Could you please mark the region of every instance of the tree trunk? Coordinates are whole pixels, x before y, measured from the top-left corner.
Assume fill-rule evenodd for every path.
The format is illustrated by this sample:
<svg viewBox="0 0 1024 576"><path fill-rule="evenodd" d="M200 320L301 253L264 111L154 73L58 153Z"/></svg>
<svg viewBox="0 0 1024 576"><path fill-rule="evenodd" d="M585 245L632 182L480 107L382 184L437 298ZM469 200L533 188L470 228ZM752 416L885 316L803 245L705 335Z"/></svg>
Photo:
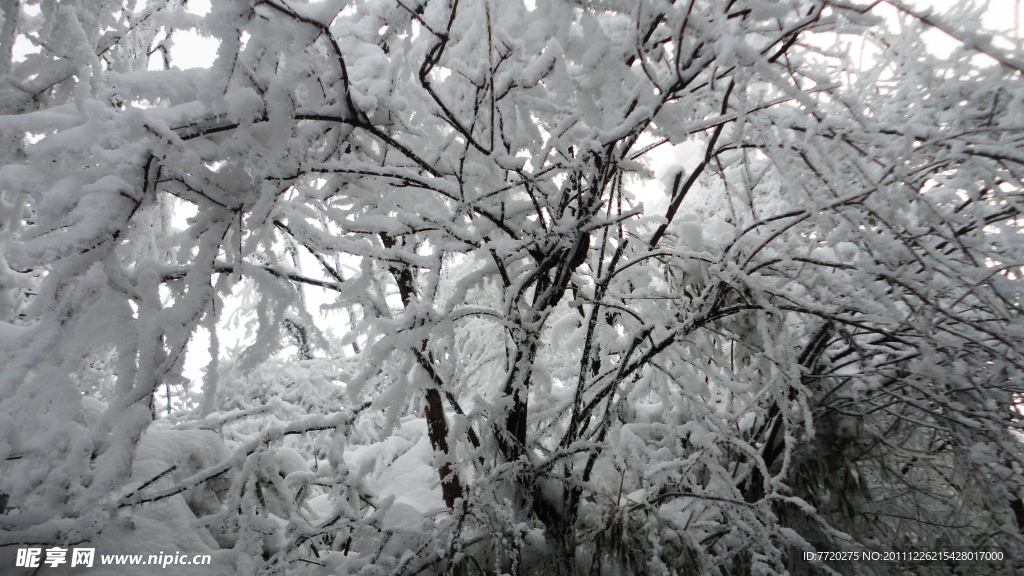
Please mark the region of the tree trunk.
<svg viewBox="0 0 1024 576"><path fill-rule="evenodd" d="M447 459L450 455L447 439L448 428L439 390L435 387L430 387L425 393L424 415L427 422L428 436L434 451L444 454ZM447 460L438 469L444 501L449 508L453 508L456 500L464 495L457 473ZM408 308L416 294L414 275L408 265L391 266L390 271L396 281L403 306ZM396 238L381 232L379 236L386 248L391 249L397 245Z"/></svg>
<svg viewBox="0 0 1024 576"><path fill-rule="evenodd" d="M436 388L431 388L426 391L425 399L424 412L428 427L428 436L434 451L449 455L449 448L447 442L448 429L444 413L440 394ZM458 477L449 462L445 462L439 469L439 473L443 497L447 506L453 508L456 500L463 496L462 488Z"/></svg>

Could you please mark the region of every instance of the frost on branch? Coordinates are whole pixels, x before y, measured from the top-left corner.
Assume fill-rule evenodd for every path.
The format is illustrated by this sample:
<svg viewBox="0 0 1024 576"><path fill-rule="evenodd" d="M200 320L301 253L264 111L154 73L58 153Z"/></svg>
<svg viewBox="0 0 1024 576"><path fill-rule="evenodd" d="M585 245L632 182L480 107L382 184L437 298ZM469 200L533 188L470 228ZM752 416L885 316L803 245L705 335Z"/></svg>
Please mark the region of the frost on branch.
<svg viewBox="0 0 1024 576"><path fill-rule="evenodd" d="M1016 52L988 40L969 6L940 17L910 7L817 2L385 0L304 2L215 0L205 17L176 2L4 2L0 47L0 562L11 562L18 547L89 545L104 554L212 554L196 574L555 574L761 575L832 574L830 566L801 562L801 550L969 547L1005 552L985 573L1016 575L1024 562L1020 396L1024 389L1021 210L1024 94ZM220 41L212 68L179 70L170 47L183 29ZM962 41L940 59L921 38L926 24ZM952 566L886 566L894 574L953 574ZM207 350L213 356L200 376L184 366ZM839 574L876 574L870 566L835 566ZM39 50L15 56L14 38Z"/></svg>

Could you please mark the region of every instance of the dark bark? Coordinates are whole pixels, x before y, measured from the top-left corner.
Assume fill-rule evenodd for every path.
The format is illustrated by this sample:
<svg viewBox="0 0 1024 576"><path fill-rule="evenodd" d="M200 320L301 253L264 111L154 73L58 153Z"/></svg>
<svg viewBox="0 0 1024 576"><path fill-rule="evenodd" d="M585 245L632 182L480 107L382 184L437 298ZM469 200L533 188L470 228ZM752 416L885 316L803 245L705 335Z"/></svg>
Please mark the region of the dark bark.
<svg viewBox="0 0 1024 576"><path fill-rule="evenodd" d="M532 365L536 350L536 343L527 341L518 346L512 368L507 379L503 392L506 398L511 398L512 404L507 414L504 429L498 432L497 436L498 444L504 458L510 462L517 461L525 452L528 409L528 390Z"/></svg>
<svg viewBox="0 0 1024 576"><path fill-rule="evenodd" d="M425 398L424 413L428 427L428 435L434 451L449 455L449 447L447 442L448 428L443 409L441 396L436 388L431 388L426 391ZM447 506L453 508L457 499L463 498L463 491L457 474L447 461L438 468L440 478L443 497Z"/></svg>
<svg viewBox="0 0 1024 576"><path fill-rule="evenodd" d="M1024 501L1019 497L1010 502L1010 507L1014 513L1016 522L1019 530L1024 534Z"/></svg>

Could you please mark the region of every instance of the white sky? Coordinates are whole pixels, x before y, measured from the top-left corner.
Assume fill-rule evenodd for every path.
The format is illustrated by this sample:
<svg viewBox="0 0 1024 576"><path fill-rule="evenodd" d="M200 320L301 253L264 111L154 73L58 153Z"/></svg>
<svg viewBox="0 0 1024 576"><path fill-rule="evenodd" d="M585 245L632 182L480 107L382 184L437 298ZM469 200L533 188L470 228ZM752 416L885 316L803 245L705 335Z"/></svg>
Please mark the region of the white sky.
<svg viewBox="0 0 1024 576"><path fill-rule="evenodd" d="M641 185L635 185L633 191L650 209L666 203L662 181L668 172L683 164L687 168L693 168L687 160L694 158L694 152L687 144L675 147L664 146L655 150L649 155L656 178ZM173 64L181 68L208 67L212 65L218 45L217 41L199 36L196 32L179 30L174 33ZM997 34L994 43L999 47L999 34L1017 38L1020 0L990 0L983 18L984 28ZM201 328L193 338L185 362L184 375L198 385L202 378L203 370L209 361L209 334ZM942 54L954 48L957 43L939 30L927 31L925 38L935 52ZM325 291L309 286L304 288L307 305L312 315L317 316L320 304L332 301L333 296ZM919 9L930 7L939 15L957 4L957 0L912 0L906 3ZM240 345L245 331L237 329L219 329L222 353L225 347ZM303 252L302 265L306 274L316 277L320 276L318 262ZM209 11L209 0L189 0L189 10L199 15ZM896 12L891 7L883 5L875 9ZM162 62L154 58L154 67L162 67Z"/></svg>
<svg viewBox="0 0 1024 576"><path fill-rule="evenodd" d="M175 30L173 37L172 60L174 65L183 69L199 67L209 67L215 59L218 42L211 38L201 36L193 30ZM996 33L995 44L999 47L1001 35L1016 37L1021 23L1020 4L1022 0L987 0L983 23L988 31ZM959 4L958 0L910 0L906 3L921 9L931 8L940 15L951 7ZM933 30L928 33L928 39L939 52L954 42L938 30ZM27 54L39 50L23 37L19 37L15 42L14 51L15 61ZM201 16L210 11L210 0L189 0L187 7L188 11ZM26 11L33 15L39 12L39 5L25 6ZM893 9L883 4L874 9L878 13ZM153 68L162 68L162 63L158 57L153 59Z"/></svg>
<svg viewBox="0 0 1024 576"><path fill-rule="evenodd" d="M683 164L692 169L687 160L695 155L685 144L674 148L664 145L649 155L657 178L640 186L634 186L633 192L651 208L666 202L661 181L669 171ZM182 69L212 66L218 46L217 40L201 36L192 30L176 30L173 35L172 64ZM989 0L983 19L985 28L996 35L993 39L994 45L1009 48L1010 44L999 37L1019 37L1018 30L1020 23L1020 4L1023 0ZM209 336L205 329L199 329L190 344L185 363L184 373L197 387L202 379L203 369L209 361ZM932 50L939 54L949 51L956 43L942 32L932 29L924 37ZM931 7L938 16L959 3L955 0L908 0L908 4L918 9ZM320 304L330 301L331 296L319 289L306 286L305 291L309 311L316 316ZM220 329L221 350L238 345L244 337L244 330L238 328L228 329ZM13 47L15 60L23 58L25 54L35 52L39 49L20 36ZM210 0L188 0L188 10L200 16L210 11ZM306 261L301 262L304 270L309 276L319 277L319 266L313 258L305 254ZM164 64L159 56L153 56L150 65L151 69L162 69ZM875 9L877 14L896 13L891 7L884 4ZM25 7L27 11L38 14L38 5ZM179 225L183 225L185 216L179 214Z"/></svg>
<svg viewBox="0 0 1024 576"><path fill-rule="evenodd" d="M203 37L191 30L177 30L174 34L173 63L183 69L212 66L218 44L214 39ZM995 44L999 46L999 36L1004 35L1016 37L1019 26L1021 0L987 0L983 24L988 31L996 33ZM920 9L930 8L939 15L962 2L958 0L907 0L907 4ZM955 43L947 36L936 29L927 33L926 39L940 52ZM187 10L200 16L210 11L210 0L188 0ZM894 10L888 6L883 4L873 10L877 13Z"/></svg>

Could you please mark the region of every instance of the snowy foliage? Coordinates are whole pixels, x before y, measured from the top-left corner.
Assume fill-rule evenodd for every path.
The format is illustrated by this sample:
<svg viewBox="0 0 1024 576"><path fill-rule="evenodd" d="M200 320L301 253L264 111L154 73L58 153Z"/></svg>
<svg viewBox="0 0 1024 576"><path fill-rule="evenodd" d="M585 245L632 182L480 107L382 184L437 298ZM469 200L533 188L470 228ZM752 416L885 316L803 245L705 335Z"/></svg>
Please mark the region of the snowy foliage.
<svg viewBox="0 0 1024 576"><path fill-rule="evenodd" d="M354 0L215 0L205 17L187 11L184 1L3 0L0 49L0 558L8 567L16 546L89 543L105 553L210 552L215 563L188 573L301 575L528 574L772 575L835 572L796 561L803 549L963 546L1003 550L1007 557L985 573L1016 575L1024 564L1020 395L1024 392L1021 207L1024 170L1024 68L1018 52L994 47L967 6L938 18L894 1L872 5L815 0ZM180 71L171 60L174 31L191 29L220 41L213 67ZM655 180L650 155L674 145L679 163L663 178L664 196L637 200L639 185ZM210 333L213 357L201 382L182 375L186 353L197 354L196 333ZM834 568L842 573L953 574L947 565ZM959 41L948 57L931 54L920 37L927 24ZM238 350L220 344L228 325L246 325L252 337ZM11 56L15 38L39 48L21 59ZM320 309L306 304L312 292L331 294Z"/></svg>

